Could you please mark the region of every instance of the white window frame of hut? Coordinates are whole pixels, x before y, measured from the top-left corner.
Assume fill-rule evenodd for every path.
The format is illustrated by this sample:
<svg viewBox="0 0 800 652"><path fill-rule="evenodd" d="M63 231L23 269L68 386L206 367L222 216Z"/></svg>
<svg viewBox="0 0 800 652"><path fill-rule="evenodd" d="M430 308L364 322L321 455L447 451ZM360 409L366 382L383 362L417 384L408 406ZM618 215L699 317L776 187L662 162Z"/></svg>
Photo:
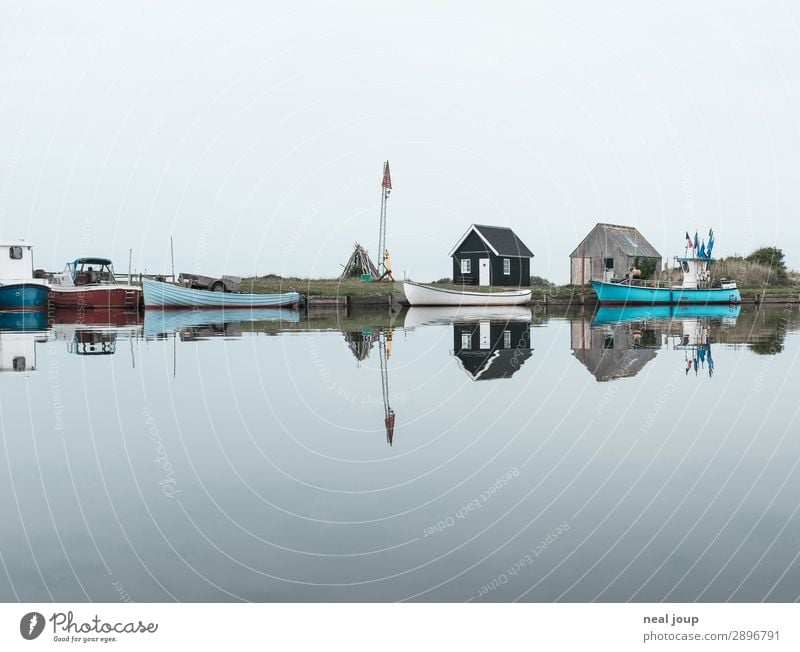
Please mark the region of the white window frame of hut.
<svg viewBox="0 0 800 652"><path fill-rule="evenodd" d="M510 276L511 272L511 262L510 258L504 258L503 261L503 274L506 276Z"/></svg>
<svg viewBox="0 0 800 652"><path fill-rule="evenodd" d="M460 264L462 274L471 274L471 259L465 258L466 259L461 259Z"/></svg>

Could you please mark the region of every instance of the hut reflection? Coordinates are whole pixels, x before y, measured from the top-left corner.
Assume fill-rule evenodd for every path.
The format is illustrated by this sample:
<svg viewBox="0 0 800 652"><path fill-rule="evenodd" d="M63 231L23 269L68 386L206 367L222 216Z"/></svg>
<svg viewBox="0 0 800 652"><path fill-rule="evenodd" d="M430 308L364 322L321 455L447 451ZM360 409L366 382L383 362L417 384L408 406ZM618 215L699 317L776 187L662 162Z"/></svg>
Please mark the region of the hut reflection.
<svg viewBox="0 0 800 652"><path fill-rule="evenodd" d="M452 326L454 342L453 351L462 368L472 380L491 380L505 378L511 378L531 355L531 323L528 319L524 321L510 320L478 320L454 322Z"/></svg>

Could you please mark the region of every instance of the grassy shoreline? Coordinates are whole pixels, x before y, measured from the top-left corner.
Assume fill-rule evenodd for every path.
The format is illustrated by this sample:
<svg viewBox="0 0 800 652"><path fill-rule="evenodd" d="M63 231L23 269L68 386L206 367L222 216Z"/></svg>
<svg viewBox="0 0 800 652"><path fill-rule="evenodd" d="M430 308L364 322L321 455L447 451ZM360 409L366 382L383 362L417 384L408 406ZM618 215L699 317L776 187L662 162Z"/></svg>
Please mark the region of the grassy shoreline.
<svg viewBox="0 0 800 652"><path fill-rule="evenodd" d="M271 275L264 277L242 279L242 292L253 293L279 293L295 290L307 296L392 296L403 298L402 282L363 282L359 279L307 279L279 277ZM543 299L546 294L550 298L565 299L572 296L577 297L581 295L581 287L565 285L566 286L531 286L533 300ZM741 297L751 299L758 295L795 297L800 295L800 287L740 287ZM519 289L515 287L504 287L496 286L485 288L474 286L464 286L452 284L432 283L444 289L490 292ZM586 299L591 300L597 296L591 286L587 286L582 293Z"/></svg>

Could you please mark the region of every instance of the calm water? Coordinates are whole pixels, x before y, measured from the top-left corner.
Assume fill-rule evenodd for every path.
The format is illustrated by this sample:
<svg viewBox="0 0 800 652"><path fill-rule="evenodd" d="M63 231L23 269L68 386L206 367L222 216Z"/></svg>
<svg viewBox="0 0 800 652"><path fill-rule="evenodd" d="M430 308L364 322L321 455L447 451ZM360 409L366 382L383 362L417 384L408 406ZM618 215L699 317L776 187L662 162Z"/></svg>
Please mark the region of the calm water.
<svg viewBox="0 0 800 652"><path fill-rule="evenodd" d="M147 314L142 324L120 315L113 328L72 323L86 318L63 315L53 327L5 318L0 336L0 518L0 599L4 601L224 601L664 601L796 601L800 593L799 434L796 369L800 347L798 310L728 311L708 315L619 313L549 315L523 310L480 314L414 309L404 314L306 318L292 312L231 315L210 325L208 313Z"/></svg>

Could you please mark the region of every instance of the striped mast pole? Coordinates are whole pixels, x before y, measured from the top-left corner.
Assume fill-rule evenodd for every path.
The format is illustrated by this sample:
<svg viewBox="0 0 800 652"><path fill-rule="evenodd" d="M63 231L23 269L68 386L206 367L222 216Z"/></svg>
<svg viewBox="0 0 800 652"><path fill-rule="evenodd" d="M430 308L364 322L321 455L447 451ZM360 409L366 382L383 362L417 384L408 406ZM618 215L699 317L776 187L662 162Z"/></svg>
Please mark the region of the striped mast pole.
<svg viewBox="0 0 800 652"><path fill-rule="evenodd" d="M379 228L378 254L379 258L378 267L378 275L380 279L387 274L386 260L387 253L386 248L386 224L387 204L392 188L389 165L388 160L384 162L381 189L380 221Z"/></svg>

